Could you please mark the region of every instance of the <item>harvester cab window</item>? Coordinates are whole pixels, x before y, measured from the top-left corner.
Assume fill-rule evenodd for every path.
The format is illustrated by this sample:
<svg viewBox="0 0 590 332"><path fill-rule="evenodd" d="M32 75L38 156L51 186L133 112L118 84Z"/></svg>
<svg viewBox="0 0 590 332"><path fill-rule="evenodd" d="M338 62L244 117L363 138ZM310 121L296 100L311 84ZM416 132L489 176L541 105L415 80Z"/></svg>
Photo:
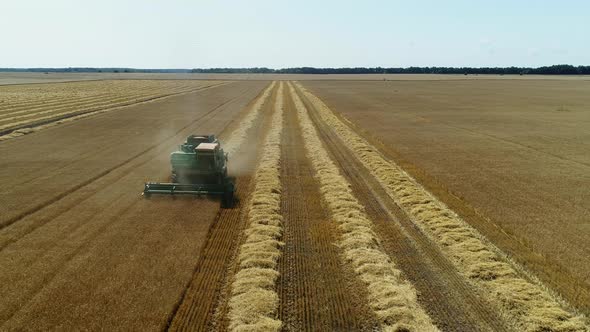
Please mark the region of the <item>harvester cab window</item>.
<svg viewBox="0 0 590 332"><path fill-rule="evenodd" d="M204 169L214 169L215 167L215 157L213 153L198 153L196 156L197 160L197 164L199 168Z"/></svg>

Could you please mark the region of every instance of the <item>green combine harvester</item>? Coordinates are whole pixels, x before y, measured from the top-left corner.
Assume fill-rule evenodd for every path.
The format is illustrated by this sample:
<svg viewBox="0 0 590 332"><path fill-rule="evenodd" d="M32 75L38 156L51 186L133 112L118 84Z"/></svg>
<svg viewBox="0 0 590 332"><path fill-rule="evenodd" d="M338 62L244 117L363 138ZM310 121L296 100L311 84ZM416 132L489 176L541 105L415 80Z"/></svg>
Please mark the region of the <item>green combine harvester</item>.
<svg viewBox="0 0 590 332"><path fill-rule="evenodd" d="M232 179L228 177L227 168L228 154L224 152L215 136L216 135L190 135L183 144L179 146L179 150L171 153L171 166L172 170L170 183L159 183L151 182L145 183L143 195L148 198L153 194L174 195L220 195L222 198L222 205L225 207L231 207L233 203L234 183Z"/></svg>

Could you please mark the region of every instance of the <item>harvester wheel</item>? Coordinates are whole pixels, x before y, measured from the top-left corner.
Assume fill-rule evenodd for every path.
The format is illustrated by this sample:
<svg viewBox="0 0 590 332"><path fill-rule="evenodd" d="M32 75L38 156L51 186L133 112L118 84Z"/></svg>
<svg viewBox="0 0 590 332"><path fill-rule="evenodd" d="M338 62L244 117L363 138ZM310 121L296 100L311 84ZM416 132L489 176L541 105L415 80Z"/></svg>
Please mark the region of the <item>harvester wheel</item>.
<svg viewBox="0 0 590 332"><path fill-rule="evenodd" d="M233 207L234 199L233 195L233 191L227 191L223 194L222 199L222 207L226 208L230 208Z"/></svg>
<svg viewBox="0 0 590 332"><path fill-rule="evenodd" d="M225 183L224 193L222 197L222 206L225 208L229 208L233 207L234 203L234 192L235 190L234 179L229 177L227 177L223 179L224 185Z"/></svg>

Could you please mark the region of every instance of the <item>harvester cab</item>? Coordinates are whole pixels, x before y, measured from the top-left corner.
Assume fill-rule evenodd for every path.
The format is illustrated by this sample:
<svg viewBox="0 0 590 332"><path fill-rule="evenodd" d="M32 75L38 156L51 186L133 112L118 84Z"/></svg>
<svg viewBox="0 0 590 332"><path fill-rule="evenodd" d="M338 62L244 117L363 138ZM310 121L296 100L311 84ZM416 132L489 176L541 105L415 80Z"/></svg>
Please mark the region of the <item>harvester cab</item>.
<svg viewBox="0 0 590 332"><path fill-rule="evenodd" d="M224 152L215 136L216 135L190 135L183 144L180 145L178 151L172 152L170 157L171 165L171 183L159 183L151 182L145 183L143 195L148 198L153 194L176 195L218 195L222 196L222 205L226 207L233 205L234 182L228 177L227 168L228 154Z"/></svg>

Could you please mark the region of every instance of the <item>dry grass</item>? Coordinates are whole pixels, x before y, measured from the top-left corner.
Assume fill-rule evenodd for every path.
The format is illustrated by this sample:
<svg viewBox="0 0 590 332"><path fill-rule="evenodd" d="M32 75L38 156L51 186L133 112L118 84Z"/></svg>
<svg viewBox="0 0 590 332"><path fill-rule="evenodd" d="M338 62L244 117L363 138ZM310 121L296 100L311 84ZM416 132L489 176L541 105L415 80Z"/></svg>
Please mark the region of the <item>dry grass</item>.
<svg viewBox="0 0 590 332"><path fill-rule="evenodd" d="M319 137L303 103L290 84L289 88L297 110L307 153L316 172L323 198L329 208L332 217L342 232L342 236L337 245L342 251L344 259L352 265L357 275L367 286L369 297L369 304L382 324L384 330L403 331L407 330L418 331L428 331L437 330L417 301L416 292L412 285L404 279L388 255L384 253L378 237L372 230L372 223L365 214L364 209L354 197L347 181L339 172L337 167L330 158Z"/></svg>
<svg viewBox="0 0 590 332"><path fill-rule="evenodd" d="M66 122L126 106L174 95L195 91L210 86L218 85L224 82L190 81L173 81L159 80L157 81L110 81L78 82L54 84L6 86L0 87L0 132L6 133L0 140L21 136L56 124L51 122Z"/></svg>
<svg viewBox="0 0 590 332"><path fill-rule="evenodd" d="M262 107L270 95L271 92L275 86L276 82L274 80L263 92L261 96L257 98L255 102L252 106L250 110L245 117L241 119L239 127L235 129L232 133L231 137L224 143L224 150L230 154L232 154L237 151L246 138L248 130L249 130L259 117Z"/></svg>
<svg viewBox="0 0 590 332"><path fill-rule="evenodd" d="M586 331L585 317L568 311L541 285L531 281L519 274L511 262L494 246L456 214L430 194L411 177L393 162L387 160L367 142L336 117L328 107L318 98L300 86L305 95L314 105L323 121L329 124L333 129L350 147L365 166L380 182L392 198L432 240L438 244L455 265L459 271L486 293L490 301L495 302L506 314L512 318L519 329L529 331Z"/></svg>
<svg viewBox="0 0 590 332"><path fill-rule="evenodd" d="M278 295L275 290L275 283L278 276L277 267L277 261L281 253L282 218L280 212L281 189L280 172L280 146L283 123L283 87L281 82L277 96L274 113L271 120L271 128L262 148L261 157L254 178L255 185L249 206L248 219L248 226L245 231L246 239L240 248L237 263L239 267L231 287L231 296L229 302L229 329L235 331L277 331L282 327L282 322L275 318L278 306Z"/></svg>

